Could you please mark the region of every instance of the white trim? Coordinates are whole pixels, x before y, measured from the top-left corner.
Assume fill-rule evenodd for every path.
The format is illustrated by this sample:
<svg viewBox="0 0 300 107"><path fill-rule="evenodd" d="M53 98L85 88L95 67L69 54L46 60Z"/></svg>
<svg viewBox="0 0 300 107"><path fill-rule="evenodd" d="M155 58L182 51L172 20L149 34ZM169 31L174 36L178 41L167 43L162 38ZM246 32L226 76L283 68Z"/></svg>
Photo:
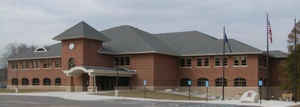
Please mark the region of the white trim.
<svg viewBox="0 0 300 107"><path fill-rule="evenodd" d="M182 55L170 53L164 52L153 51L149 51L133 52L101 52L101 50L98 50L98 53L103 54L119 55L126 54L138 54L153 53L164 54L168 55L179 56L209 56L218 55L222 55L222 53L214 53L198 54L182 54ZM263 54L262 50L261 52L240 52L224 53L227 55L245 55L249 54L247 55L256 54Z"/></svg>

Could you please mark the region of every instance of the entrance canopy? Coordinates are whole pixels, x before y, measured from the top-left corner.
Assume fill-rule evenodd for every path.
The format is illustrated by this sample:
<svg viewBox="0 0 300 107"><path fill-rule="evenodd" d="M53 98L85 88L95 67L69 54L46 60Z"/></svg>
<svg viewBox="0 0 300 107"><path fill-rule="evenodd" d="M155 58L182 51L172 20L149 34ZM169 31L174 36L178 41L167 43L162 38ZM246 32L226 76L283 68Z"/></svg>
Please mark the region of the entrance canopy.
<svg viewBox="0 0 300 107"><path fill-rule="evenodd" d="M137 73L133 70L130 70L124 67L110 67L94 66L76 66L78 67L74 67L68 70L65 70L64 72L67 76L78 75L82 73L86 73L91 76L112 76L127 77L131 77Z"/></svg>

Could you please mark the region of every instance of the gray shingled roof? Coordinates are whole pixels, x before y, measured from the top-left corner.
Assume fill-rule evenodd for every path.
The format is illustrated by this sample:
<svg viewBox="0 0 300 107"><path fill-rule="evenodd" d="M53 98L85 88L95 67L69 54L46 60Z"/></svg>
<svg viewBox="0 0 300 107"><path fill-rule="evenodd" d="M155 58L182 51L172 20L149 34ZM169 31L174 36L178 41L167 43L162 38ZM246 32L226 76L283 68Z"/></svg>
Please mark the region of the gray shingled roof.
<svg viewBox="0 0 300 107"><path fill-rule="evenodd" d="M106 37L106 36L99 32L95 29L83 21L79 23L68 29L62 33L52 39L56 40L60 40L58 41L70 39L83 38L98 40L103 41L108 41L112 40Z"/></svg>
<svg viewBox="0 0 300 107"><path fill-rule="evenodd" d="M24 50L26 49L22 50L20 50L22 51L17 53L19 54L12 56L10 56L9 59L10 60L28 59L46 58L52 57L50 58L56 57L60 57L61 55L61 43L56 43L58 44L54 44L49 46L44 47L48 50L45 52L35 52L34 50L30 49Z"/></svg>
<svg viewBox="0 0 300 107"><path fill-rule="evenodd" d="M112 41L104 43L104 50L101 50L101 53L118 54L138 53L145 53L143 52L152 53L161 53L173 55L176 55L176 53L162 41L151 34L131 26L125 25L113 28L102 31L103 34L112 39Z"/></svg>
<svg viewBox="0 0 300 107"><path fill-rule="evenodd" d="M271 57L276 58L287 58L288 56L288 54L279 50L271 50L273 51L269 51L271 52L269 53Z"/></svg>
<svg viewBox="0 0 300 107"><path fill-rule="evenodd" d="M89 35L83 37L96 38L109 38L112 40L104 42L103 47L99 52L103 54L110 54L114 55L123 54L154 53L158 53L177 56L190 56L213 55L220 55L222 52L222 46L223 40L208 35L197 31L177 32L170 33L152 34L131 26L127 25L120 26L112 28L98 32L85 23L81 22L66 31L53 39L62 40L68 38L81 37L81 35ZM57 57L61 56L61 44L55 44L45 48L49 51L41 53L33 52L33 50L27 50L17 55L10 57L10 60L17 59L29 59L51 57ZM233 52L229 54L262 54L262 51L256 48L236 40L230 39L229 41L232 47ZM93 32L98 34L99 33L100 35L93 34ZM228 50L226 50L226 51L228 55Z"/></svg>
<svg viewBox="0 0 300 107"><path fill-rule="evenodd" d="M213 55L220 54L222 53L223 41L222 39L218 39L203 33L196 31L192 31L188 32L178 32L172 33L156 34L157 37L162 40L166 43L181 56L189 56L208 55ZM232 53L229 54L246 54L244 53L253 54L257 54L262 52L258 49L238 41L230 38L229 42L231 45L232 49ZM227 47L226 49L226 53L230 52L229 51Z"/></svg>

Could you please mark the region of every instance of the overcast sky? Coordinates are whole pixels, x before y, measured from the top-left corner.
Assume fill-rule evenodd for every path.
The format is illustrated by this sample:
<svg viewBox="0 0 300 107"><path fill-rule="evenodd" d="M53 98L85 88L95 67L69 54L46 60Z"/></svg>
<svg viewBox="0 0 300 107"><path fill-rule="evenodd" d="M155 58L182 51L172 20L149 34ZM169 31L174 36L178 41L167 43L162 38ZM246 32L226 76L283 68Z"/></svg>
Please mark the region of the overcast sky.
<svg viewBox="0 0 300 107"><path fill-rule="evenodd" d="M1 36L0 47L0 53L4 46L9 43L24 43L36 45L47 45L57 43L52 38L75 24L83 20L100 31L104 29L121 25L131 25L146 31L153 33L174 32L195 30L206 33L218 38L222 38L222 28L225 24L227 28L229 38L233 38L251 45L260 49L265 49L266 45L265 18L265 13L269 11L273 33L273 42L271 45L271 50L280 50L287 51L287 35L293 27L293 19L297 16L300 20L300 0L0 0L0 32Z"/></svg>

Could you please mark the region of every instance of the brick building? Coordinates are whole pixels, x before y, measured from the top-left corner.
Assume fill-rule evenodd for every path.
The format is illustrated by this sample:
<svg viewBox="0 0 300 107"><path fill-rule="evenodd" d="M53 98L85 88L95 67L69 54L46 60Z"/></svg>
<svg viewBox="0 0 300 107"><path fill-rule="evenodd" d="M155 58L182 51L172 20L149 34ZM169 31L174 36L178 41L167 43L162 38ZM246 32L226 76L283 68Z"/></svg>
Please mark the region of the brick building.
<svg viewBox="0 0 300 107"><path fill-rule="evenodd" d="M119 26L101 31L98 31L84 22L80 22L52 39L56 40L61 42L59 43L33 50L27 50L9 58L8 77L8 88L45 88L62 89L72 91L82 91L109 90L114 89L118 76L118 86L125 88L139 88L143 87L143 81L147 79L147 89L179 88L187 85L187 80L192 80L192 84L193 90L199 90L200 93L204 88L205 81L209 80L210 92L219 96L222 83L222 69L224 63L225 69L225 90L228 95L235 95L250 89L257 90L257 83L259 79L268 80L271 75L266 72L264 52L258 49L236 40L230 39L229 41L232 46L232 52L226 51L226 56L223 60L222 53L222 40L197 31L177 32L169 33L153 34L128 25ZM272 54L271 59L277 59L276 54Z"/></svg>

